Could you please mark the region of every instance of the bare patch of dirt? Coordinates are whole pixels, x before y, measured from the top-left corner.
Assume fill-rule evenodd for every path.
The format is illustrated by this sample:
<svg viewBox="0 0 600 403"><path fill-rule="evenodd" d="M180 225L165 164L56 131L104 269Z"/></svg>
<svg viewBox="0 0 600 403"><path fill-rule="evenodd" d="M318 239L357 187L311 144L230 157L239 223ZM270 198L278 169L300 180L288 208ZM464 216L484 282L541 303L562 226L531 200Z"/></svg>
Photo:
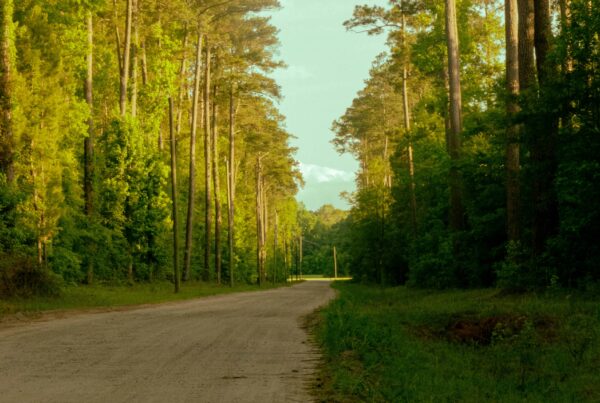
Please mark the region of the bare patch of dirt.
<svg viewBox="0 0 600 403"><path fill-rule="evenodd" d="M532 319L522 315L511 315L507 314L480 318L469 315L459 315L451 317L446 326L441 329L435 329L426 325L414 327L411 330L414 335L421 339L428 340L436 340L442 339L453 343L483 346L488 346L495 340L503 339L507 340L519 335L523 330L527 323L531 324L542 341L547 342L551 342L555 340L557 332L557 324L552 318L546 317Z"/></svg>

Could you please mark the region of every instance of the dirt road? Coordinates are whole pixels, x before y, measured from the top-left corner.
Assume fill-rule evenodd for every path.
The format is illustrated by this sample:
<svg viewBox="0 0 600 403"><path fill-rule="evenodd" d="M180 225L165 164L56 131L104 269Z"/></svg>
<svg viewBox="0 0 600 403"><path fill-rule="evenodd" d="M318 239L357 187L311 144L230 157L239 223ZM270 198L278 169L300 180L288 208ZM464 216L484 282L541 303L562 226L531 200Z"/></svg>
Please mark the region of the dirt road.
<svg viewBox="0 0 600 403"><path fill-rule="evenodd" d="M300 318L326 302L335 295L328 282L306 282L296 286L261 292L233 294L122 312L83 314L68 318L0 330L0 402L306 402L311 400L306 388L317 359L316 353L308 342L306 333L300 328Z"/></svg>

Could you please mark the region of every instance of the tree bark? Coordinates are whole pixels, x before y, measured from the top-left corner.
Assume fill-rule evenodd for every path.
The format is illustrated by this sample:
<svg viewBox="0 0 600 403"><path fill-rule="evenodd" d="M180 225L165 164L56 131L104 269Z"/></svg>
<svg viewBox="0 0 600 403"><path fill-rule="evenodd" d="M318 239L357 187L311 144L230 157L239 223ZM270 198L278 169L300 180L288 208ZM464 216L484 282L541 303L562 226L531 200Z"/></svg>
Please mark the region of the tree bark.
<svg viewBox="0 0 600 403"><path fill-rule="evenodd" d="M214 191L215 223L215 267L217 278L217 283L221 285L221 271L222 267L221 248L221 237L222 217L220 201L219 199L220 195L219 159L218 148L218 128L217 124L218 114L218 106L216 100L218 89L219 88L215 85L213 89L213 98L211 126L212 130L212 172Z"/></svg>
<svg viewBox="0 0 600 403"><path fill-rule="evenodd" d="M302 264L303 266L303 237L302 233L300 233L299 242L299 255L298 259L299 265L299 272L300 280L302 279L303 275Z"/></svg>
<svg viewBox="0 0 600 403"><path fill-rule="evenodd" d="M84 83L84 92L90 115L87 122L88 134L84 141L84 207L86 216L91 220L94 212L94 131L93 108L93 19L92 12L88 11L86 19L87 25L87 47L86 62L87 68ZM92 284L94 276L94 268L91 256L88 257L87 278L87 284Z"/></svg>
<svg viewBox="0 0 600 403"><path fill-rule="evenodd" d="M174 285L175 294L179 292L180 288L179 261L178 221L177 194L177 168L176 163L177 159L176 146L176 139L174 134L173 101L171 97L169 97L169 126L170 140L171 172L171 184L173 231L173 263Z"/></svg>
<svg viewBox="0 0 600 403"><path fill-rule="evenodd" d="M261 251L262 253L261 257L262 263L261 262L262 270L262 284L266 284L267 272L266 273L267 251L267 245L268 223L268 200L266 196L265 176L261 175L261 189L262 221L262 247Z"/></svg>
<svg viewBox="0 0 600 403"><path fill-rule="evenodd" d="M123 66L121 71L120 88L120 112L122 117L126 116L127 110L128 84L130 61L131 42L132 20L132 8L133 10L132 0L127 0L126 17L125 40L123 55Z"/></svg>
<svg viewBox="0 0 600 403"><path fill-rule="evenodd" d="M235 261L235 220L235 138L235 117L234 94L233 83L230 90L229 109L229 136L228 179L228 206L229 212L228 217L228 221L229 265L230 284L233 288L234 283Z"/></svg>
<svg viewBox="0 0 600 403"><path fill-rule="evenodd" d="M0 173L4 174L8 183L14 182L14 155L13 112L13 85L15 65L15 47L13 14L14 12L14 5L12 0L4 0L0 7L0 22L2 25L0 28L0 96Z"/></svg>
<svg viewBox="0 0 600 403"><path fill-rule="evenodd" d="M520 237L520 127L514 121L520 110L518 101L519 91L519 42L518 9L517 0L505 0L505 23L506 45L506 89L507 93L506 110L508 119L506 153L507 182L506 186L507 214L507 236L509 241L518 242Z"/></svg>
<svg viewBox="0 0 600 403"><path fill-rule="evenodd" d="M234 260L233 230L234 225L232 211L232 194L230 177L231 175L231 170L230 163L227 157L225 163L226 161L227 187L227 195L228 217L228 240L229 262L228 273L229 271L230 286L233 287L234 285Z"/></svg>
<svg viewBox="0 0 600 403"><path fill-rule="evenodd" d="M338 277L338 270L337 257L337 253L336 246L333 246L333 250L334 268L334 278L337 279Z"/></svg>
<svg viewBox="0 0 600 403"><path fill-rule="evenodd" d="M120 78L123 71L123 61L122 59L123 55L121 49L121 38L118 23L117 0L113 0L113 22L115 33L115 37L116 51L118 63Z"/></svg>
<svg viewBox="0 0 600 403"><path fill-rule="evenodd" d="M146 46L145 41L140 44L142 51L142 83L145 87L148 83L148 68L147 63Z"/></svg>
<svg viewBox="0 0 600 403"><path fill-rule="evenodd" d="M411 218L413 233L416 237L417 231L417 205L415 192L416 188L414 175L415 175L413 148L411 137L411 132L410 109L408 93L408 68L406 60L403 63L403 78L402 87L403 111L406 134L408 138L408 144L407 149L410 185L410 196ZM402 38L403 58L407 58L406 39L405 37L406 33L406 19L403 9L402 12L401 32Z"/></svg>
<svg viewBox="0 0 600 403"><path fill-rule="evenodd" d="M88 129L88 135L84 141L84 188L85 212L87 216L91 216L94 208L94 182L93 178L94 174L94 165L93 161L94 155L94 132L93 109L93 20L91 11L89 11L86 18L87 22L87 47L86 62L87 68L84 83L84 89L85 97L90 113L87 123Z"/></svg>
<svg viewBox="0 0 600 403"><path fill-rule="evenodd" d="M198 34L196 53L196 58L193 99L192 104L192 118L190 132L190 150L189 181L188 204L186 224L186 239L184 259L183 281L189 280L191 268L191 260L193 245L193 223L196 181L196 138L198 122L198 101L200 94L201 59L202 49L202 42L203 36Z"/></svg>
<svg viewBox="0 0 600 403"><path fill-rule="evenodd" d="M263 238L262 235L263 231L262 218L262 182L261 177L262 175L261 158L259 155L256 162L256 174L255 172L256 180L256 225L257 247L257 278L259 286L262 285L262 275L263 271L262 262L262 250L263 246L262 243Z"/></svg>
<svg viewBox="0 0 600 403"><path fill-rule="evenodd" d="M138 83L139 46L139 0L132 0L133 16L133 37L131 55L131 105L131 115L136 118L137 114Z"/></svg>
<svg viewBox="0 0 600 403"><path fill-rule="evenodd" d="M533 0L518 0L518 56L519 78L519 88L522 93L528 91L535 83L534 42L534 15Z"/></svg>
<svg viewBox="0 0 600 403"><path fill-rule="evenodd" d="M274 223L274 240L273 244L274 248L273 251L273 265L272 282L274 285L277 281L277 274L278 270L277 266L278 264L277 260L278 254L278 215L277 210L275 210Z"/></svg>
<svg viewBox="0 0 600 403"><path fill-rule="evenodd" d="M450 206L450 229L456 231L464 230L465 224L464 210L462 199L462 180L460 170L458 166L461 156L462 108L462 101L460 79L460 69L459 42L457 28L457 21L455 0L446 0L446 31L447 37L448 59L450 115L449 151L452 163L450 174L450 191L451 195Z"/></svg>
<svg viewBox="0 0 600 403"><path fill-rule="evenodd" d="M204 91L204 143L205 165L205 241L204 266L203 277L204 281L210 281L211 230L212 223L211 210L211 158L211 135L210 130L211 126L210 109L211 75L211 50L207 40L206 46L206 51Z"/></svg>
<svg viewBox="0 0 600 403"><path fill-rule="evenodd" d="M532 239L534 255L541 255L545 249L546 242L557 233L559 224L558 203L554 183L558 164L556 152L558 137L558 116L554 113L543 111L538 120L540 125L531 133L533 138L531 152L534 179L533 184L533 197L534 213L532 233ZM552 38L549 0L534 0L534 40L539 87L542 97L553 84L556 69L553 62L548 58L550 52Z"/></svg>
<svg viewBox="0 0 600 403"><path fill-rule="evenodd" d="M186 26L184 35L183 44L183 49L180 69L179 76L179 83L178 106L177 121L176 132L176 136L178 139L181 133L182 121L183 110L184 94L187 93L185 83L186 64L187 64L186 52L188 44L188 38L189 36L187 26Z"/></svg>

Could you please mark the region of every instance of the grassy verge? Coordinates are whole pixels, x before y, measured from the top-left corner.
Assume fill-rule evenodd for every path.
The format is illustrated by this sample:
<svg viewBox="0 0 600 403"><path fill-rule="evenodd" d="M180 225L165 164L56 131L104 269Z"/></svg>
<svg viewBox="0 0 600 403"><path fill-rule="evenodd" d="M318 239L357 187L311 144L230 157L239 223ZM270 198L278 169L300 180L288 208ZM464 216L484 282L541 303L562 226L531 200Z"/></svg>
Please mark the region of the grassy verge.
<svg viewBox="0 0 600 403"><path fill-rule="evenodd" d="M173 294L173 285L168 282L154 282L156 283L112 286L101 285L87 286L70 286L65 288L61 296L56 298L48 297L41 297L0 299L0 320L16 316L35 317L46 311L61 310L74 310L100 308L114 308L146 304L151 304L192 299L208 296L236 292L263 290L276 287L270 284L260 287L253 285L237 285L233 288L198 282L191 282L184 284L179 294Z"/></svg>
<svg viewBox="0 0 600 403"><path fill-rule="evenodd" d="M316 387L317 398L322 401L353 402L486 402L490 401L505 402L519 401L542 402L600 401L600 300L580 299L569 296L542 297L538 296L501 296L494 290L428 292L403 288L384 289L353 284L336 283L335 287L341 292L339 298L322 311L314 329L316 339L324 352L324 360Z"/></svg>

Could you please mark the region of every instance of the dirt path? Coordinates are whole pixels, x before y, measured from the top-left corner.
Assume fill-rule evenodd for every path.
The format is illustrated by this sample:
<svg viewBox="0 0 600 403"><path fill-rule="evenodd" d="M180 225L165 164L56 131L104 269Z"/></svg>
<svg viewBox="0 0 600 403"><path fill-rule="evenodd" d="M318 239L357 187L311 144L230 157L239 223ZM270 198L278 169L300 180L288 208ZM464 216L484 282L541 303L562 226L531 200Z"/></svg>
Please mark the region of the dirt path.
<svg viewBox="0 0 600 403"><path fill-rule="evenodd" d="M335 294L327 282L306 282L296 286L260 292L232 294L124 312L84 314L73 317L0 330L0 402L306 402L312 400L305 387L314 369L316 354L308 342L306 333L300 328L300 318L327 302Z"/></svg>

